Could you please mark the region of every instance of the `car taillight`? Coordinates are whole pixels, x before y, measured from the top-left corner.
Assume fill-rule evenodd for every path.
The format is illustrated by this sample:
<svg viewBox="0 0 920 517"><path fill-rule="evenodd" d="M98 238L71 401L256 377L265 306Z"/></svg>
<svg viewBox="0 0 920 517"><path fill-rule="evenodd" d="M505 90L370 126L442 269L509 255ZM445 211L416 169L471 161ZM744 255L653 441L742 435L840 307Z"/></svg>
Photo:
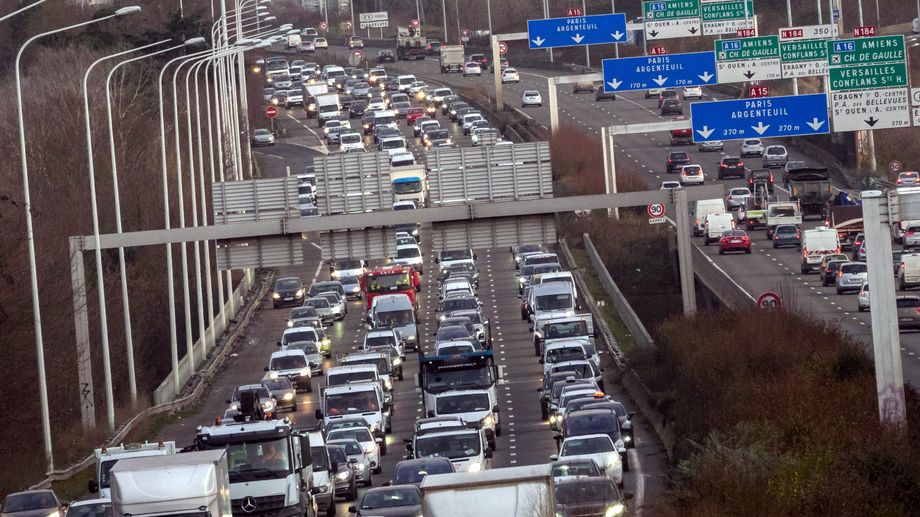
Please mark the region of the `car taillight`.
<svg viewBox="0 0 920 517"><path fill-rule="evenodd" d="M903 181L901 178L898 178L896 182L896 183L900 185L901 183L902 185Z"/></svg>
<svg viewBox="0 0 920 517"><path fill-rule="evenodd" d="M841 270L839 270L837 275L839 279L843 277L843 271Z"/></svg>
<svg viewBox="0 0 920 517"><path fill-rule="evenodd" d="M771 172L769 177L771 184L774 180L774 178L772 172Z"/></svg>
<svg viewBox="0 0 920 517"><path fill-rule="evenodd" d="M671 159L669 158L667 161L667 163L671 164L672 163L673 163Z"/></svg>
<svg viewBox="0 0 920 517"><path fill-rule="evenodd" d="M720 164L720 168L726 168L729 167L725 164Z"/></svg>
<svg viewBox="0 0 920 517"><path fill-rule="evenodd" d="M744 166L744 163L743 162L739 162L737 165L737 166L742 167Z"/></svg>
<svg viewBox="0 0 920 517"><path fill-rule="evenodd" d="M920 314L920 308L915 308L915 312L919 314Z"/></svg>

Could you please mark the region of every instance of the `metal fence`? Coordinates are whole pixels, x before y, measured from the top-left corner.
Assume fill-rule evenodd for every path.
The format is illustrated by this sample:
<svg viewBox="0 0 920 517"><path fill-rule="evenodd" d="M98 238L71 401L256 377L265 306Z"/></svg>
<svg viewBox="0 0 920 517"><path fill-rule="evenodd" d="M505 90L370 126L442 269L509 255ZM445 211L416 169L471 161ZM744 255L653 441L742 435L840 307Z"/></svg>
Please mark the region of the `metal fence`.
<svg viewBox="0 0 920 517"><path fill-rule="evenodd" d="M297 209L298 199L298 186L296 178L275 178L257 180L222 182L212 184L212 193L214 217L214 224L283 219L287 217L296 217L299 213Z"/></svg>
<svg viewBox="0 0 920 517"><path fill-rule="evenodd" d="M537 242L551 243L556 241L555 215L529 215L485 220L459 221L433 223L431 233L434 250L465 249L485 249L516 245L520 243Z"/></svg>
<svg viewBox="0 0 920 517"><path fill-rule="evenodd" d="M498 145L467 148L438 148L428 154L429 176L429 197L432 206L459 204L475 201L498 201L552 198L552 176L549 145L547 141L506 145Z"/></svg>
<svg viewBox="0 0 920 517"><path fill-rule="evenodd" d="M389 155L385 152L371 152L367 153L344 153L325 155L315 159L314 164L317 181L317 207L320 213L324 215L363 213L391 208L393 200L389 176L390 168Z"/></svg>

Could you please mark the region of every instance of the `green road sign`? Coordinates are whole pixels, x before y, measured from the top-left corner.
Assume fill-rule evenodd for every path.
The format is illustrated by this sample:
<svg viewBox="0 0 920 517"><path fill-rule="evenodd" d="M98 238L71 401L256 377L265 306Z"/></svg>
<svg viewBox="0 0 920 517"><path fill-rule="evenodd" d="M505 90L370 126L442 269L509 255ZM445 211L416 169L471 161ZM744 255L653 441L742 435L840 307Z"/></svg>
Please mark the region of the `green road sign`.
<svg viewBox="0 0 920 517"><path fill-rule="evenodd" d="M709 2L700 4L702 20L707 21L734 20L737 19L745 19L745 9L744 2L740 0L729 0L731 1ZM748 0L747 5L747 15L750 19L754 17L754 5L753 0Z"/></svg>
<svg viewBox="0 0 920 517"><path fill-rule="evenodd" d="M650 20L659 20L700 17L700 4L699 0L663 0L659 1L644 2L643 7L644 19L646 22Z"/></svg>
<svg viewBox="0 0 920 517"><path fill-rule="evenodd" d="M770 58L776 58L780 57L780 53L778 37L774 35L749 38L745 38L721 40L715 40L715 47L716 57L718 61L731 61Z"/></svg>
<svg viewBox="0 0 920 517"><path fill-rule="evenodd" d="M829 71L830 83L830 90L835 91L873 89L906 86L908 82L906 63L897 63L860 65L847 67L831 67Z"/></svg>
<svg viewBox="0 0 920 517"><path fill-rule="evenodd" d="M904 62L906 58L904 36L900 35L884 36L826 41L829 63L831 67L837 66L892 62Z"/></svg>
<svg viewBox="0 0 920 517"><path fill-rule="evenodd" d="M825 60L827 59L827 49L826 40L803 40L799 41L780 42L780 54L782 62L791 62Z"/></svg>

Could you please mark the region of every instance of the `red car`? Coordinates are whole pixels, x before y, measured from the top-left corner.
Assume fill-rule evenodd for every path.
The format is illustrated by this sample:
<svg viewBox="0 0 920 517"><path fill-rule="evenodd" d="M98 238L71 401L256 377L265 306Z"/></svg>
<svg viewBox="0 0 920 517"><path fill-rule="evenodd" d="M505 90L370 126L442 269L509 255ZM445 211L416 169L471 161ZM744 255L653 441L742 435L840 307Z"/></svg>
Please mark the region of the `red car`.
<svg viewBox="0 0 920 517"><path fill-rule="evenodd" d="M408 125L413 125L417 119L425 115L425 109L422 107L411 107L407 113L406 117Z"/></svg>
<svg viewBox="0 0 920 517"><path fill-rule="evenodd" d="M734 251L742 251L747 254L751 254L751 240L747 233L743 230L729 230L722 233L719 244L719 254L721 255L727 252Z"/></svg>

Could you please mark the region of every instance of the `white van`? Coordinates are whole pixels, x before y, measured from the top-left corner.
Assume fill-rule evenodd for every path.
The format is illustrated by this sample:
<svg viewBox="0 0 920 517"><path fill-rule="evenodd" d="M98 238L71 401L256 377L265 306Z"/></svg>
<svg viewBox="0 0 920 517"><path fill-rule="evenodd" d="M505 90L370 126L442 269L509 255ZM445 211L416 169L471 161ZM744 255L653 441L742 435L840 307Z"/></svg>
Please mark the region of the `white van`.
<svg viewBox="0 0 920 517"><path fill-rule="evenodd" d="M339 77L345 76L346 74L343 67L339 66L331 66L327 65L324 69L324 74L327 86L332 86L335 84L335 80Z"/></svg>
<svg viewBox="0 0 920 517"><path fill-rule="evenodd" d="M419 343L417 326L415 316L415 309L407 294L377 296L373 298L371 310L367 317L372 329L392 329L398 331L400 336L406 340L406 347L416 351Z"/></svg>
<svg viewBox="0 0 920 517"><path fill-rule="evenodd" d="M382 386L378 383L349 384L325 387L322 393L321 406L315 410L315 418L323 423L323 427L338 420L343 420L349 417L362 417L368 424L375 438L384 438L384 433L391 433L391 405L385 401L385 397Z"/></svg>
<svg viewBox="0 0 920 517"><path fill-rule="evenodd" d="M693 212L695 219L693 231L694 236L702 236L704 233L706 217L711 214L722 214L726 213L725 205L723 199L708 199L704 200L696 200Z"/></svg>
<svg viewBox="0 0 920 517"><path fill-rule="evenodd" d="M388 126L394 129L398 129L397 116L397 112L390 110L382 110L374 113L374 123L375 127Z"/></svg>
<svg viewBox="0 0 920 517"><path fill-rule="evenodd" d="M911 288L920 287L920 254L913 253L902 255L899 265L897 277L899 290L905 290Z"/></svg>
<svg viewBox="0 0 920 517"><path fill-rule="evenodd" d="M350 132L348 133L344 133L340 135L339 140L340 150L343 152L357 152L364 151L365 149L362 135L357 132Z"/></svg>
<svg viewBox="0 0 920 517"><path fill-rule="evenodd" d="M734 229L734 219L732 214L728 213L711 213L705 217L704 243L707 247L711 243L719 241L723 232Z"/></svg>
<svg viewBox="0 0 920 517"><path fill-rule="evenodd" d="M407 91L412 84L417 81L416 76L409 74L411 75L401 75L397 76L397 83L398 91Z"/></svg>
<svg viewBox="0 0 920 517"><path fill-rule="evenodd" d="M327 514L330 510L335 508L334 493L334 483L333 472L328 452L326 448L323 433L319 431L312 431L308 433L312 461L313 481L314 487L318 488L314 497L316 503L317 509L323 511Z"/></svg>
<svg viewBox="0 0 920 517"><path fill-rule="evenodd" d="M820 227L802 232L802 244L801 273L806 274L819 266L824 255L840 253L840 247L837 230L832 228Z"/></svg>

